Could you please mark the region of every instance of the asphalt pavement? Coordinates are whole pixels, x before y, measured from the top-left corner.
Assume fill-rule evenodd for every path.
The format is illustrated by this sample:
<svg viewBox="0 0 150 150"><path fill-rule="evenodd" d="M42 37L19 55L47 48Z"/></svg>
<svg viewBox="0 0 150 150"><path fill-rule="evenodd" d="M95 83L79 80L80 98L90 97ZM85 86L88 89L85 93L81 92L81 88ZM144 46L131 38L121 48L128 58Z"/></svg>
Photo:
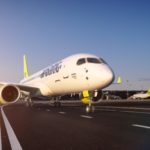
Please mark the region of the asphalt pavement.
<svg viewBox="0 0 150 150"><path fill-rule="evenodd" d="M0 122L1 128L0 149L7 150L22 150L20 149L27 150L150 150L150 111L147 109L141 111L135 108L131 108L129 109L125 107L124 108L112 107L96 106L96 109L94 113L88 114L85 112L85 108L77 106L76 107L68 106L64 106L60 108L55 108L51 106L44 104L40 104L32 108L25 107L23 104L15 104L1 107Z"/></svg>

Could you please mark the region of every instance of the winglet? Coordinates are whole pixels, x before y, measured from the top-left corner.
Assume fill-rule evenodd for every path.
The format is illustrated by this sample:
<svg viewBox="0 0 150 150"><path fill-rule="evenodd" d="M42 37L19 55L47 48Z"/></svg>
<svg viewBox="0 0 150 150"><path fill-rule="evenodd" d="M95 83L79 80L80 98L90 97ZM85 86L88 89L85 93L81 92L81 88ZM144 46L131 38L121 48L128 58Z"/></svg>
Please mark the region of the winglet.
<svg viewBox="0 0 150 150"><path fill-rule="evenodd" d="M117 84L122 84L122 77L120 75L117 80Z"/></svg>
<svg viewBox="0 0 150 150"><path fill-rule="evenodd" d="M24 78L28 78L29 76L27 63L26 55L24 55L23 58L24 70Z"/></svg>

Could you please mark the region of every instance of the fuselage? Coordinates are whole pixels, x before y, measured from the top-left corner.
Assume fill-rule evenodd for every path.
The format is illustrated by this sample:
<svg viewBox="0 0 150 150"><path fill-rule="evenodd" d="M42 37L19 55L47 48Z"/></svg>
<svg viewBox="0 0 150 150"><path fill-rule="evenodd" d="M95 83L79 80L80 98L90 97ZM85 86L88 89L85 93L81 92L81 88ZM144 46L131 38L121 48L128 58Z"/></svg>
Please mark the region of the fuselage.
<svg viewBox="0 0 150 150"><path fill-rule="evenodd" d="M44 96L49 96L60 95L64 94L80 92L84 90L88 90L90 91L104 88L110 85L114 80L114 74L111 68L110 67L103 59L91 54L77 54L66 58L46 68L27 78L22 80L20 83L31 86L36 87L40 89L40 94Z"/></svg>

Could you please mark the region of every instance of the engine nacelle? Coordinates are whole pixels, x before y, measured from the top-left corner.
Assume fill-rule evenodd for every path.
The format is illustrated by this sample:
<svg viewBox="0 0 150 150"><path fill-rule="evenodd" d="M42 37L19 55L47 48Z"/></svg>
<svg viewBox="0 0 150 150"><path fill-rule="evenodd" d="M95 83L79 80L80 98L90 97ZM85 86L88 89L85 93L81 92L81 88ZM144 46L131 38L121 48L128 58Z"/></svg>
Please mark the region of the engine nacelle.
<svg viewBox="0 0 150 150"><path fill-rule="evenodd" d="M16 86L14 85L5 85L1 87L0 90L0 103L3 104L9 103L13 103L19 100L19 99L21 95L20 89Z"/></svg>

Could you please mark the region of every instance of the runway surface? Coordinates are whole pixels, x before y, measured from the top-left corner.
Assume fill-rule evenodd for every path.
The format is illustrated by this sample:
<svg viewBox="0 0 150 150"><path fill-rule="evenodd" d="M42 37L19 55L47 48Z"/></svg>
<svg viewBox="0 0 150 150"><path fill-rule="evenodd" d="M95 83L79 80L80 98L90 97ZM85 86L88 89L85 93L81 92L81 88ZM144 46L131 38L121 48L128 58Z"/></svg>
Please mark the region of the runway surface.
<svg viewBox="0 0 150 150"><path fill-rule="evenodd" d="M7 150L13 149L14 150L76 150L150 150L150 113L149 108L141 111L137 109L131 108L130 109L126 108L110 107L96 106L96 111L90 114L86 114L84 107L69 107L55 108L44 104L31 108L26 107L22 104L15 104L1 107L0 123L1 127L0 149Z"/></svg>

